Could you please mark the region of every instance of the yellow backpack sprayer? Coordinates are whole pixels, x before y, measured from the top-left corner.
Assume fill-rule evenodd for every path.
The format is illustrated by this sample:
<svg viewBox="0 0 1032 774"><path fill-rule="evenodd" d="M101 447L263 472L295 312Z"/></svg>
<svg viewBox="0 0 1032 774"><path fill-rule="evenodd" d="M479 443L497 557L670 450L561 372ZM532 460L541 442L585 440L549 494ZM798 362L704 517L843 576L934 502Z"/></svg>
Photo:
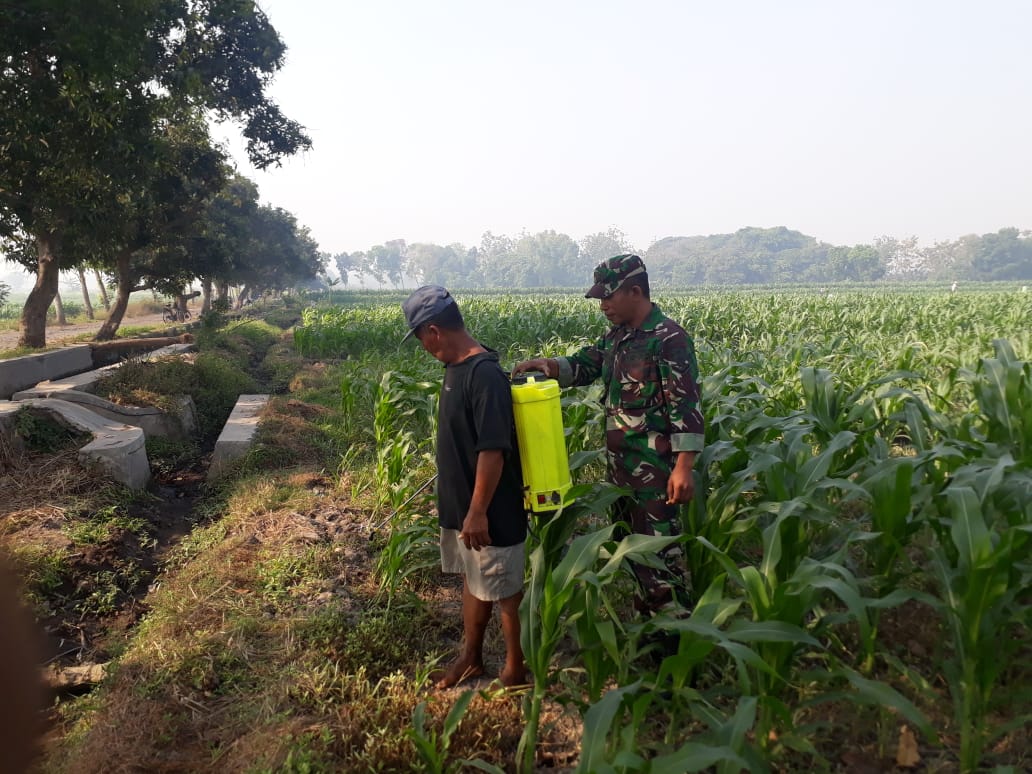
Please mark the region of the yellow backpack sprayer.
<svg viewBox="0 0 1032 774"><path fill-rule="evenodd" d="M554 511L561 507L566 493L572 485L563 431L559 384L556 380L547 378L539 372L528 372L514 375L511 385L514 417L524 485L525 508L534 513Z"/></svg>

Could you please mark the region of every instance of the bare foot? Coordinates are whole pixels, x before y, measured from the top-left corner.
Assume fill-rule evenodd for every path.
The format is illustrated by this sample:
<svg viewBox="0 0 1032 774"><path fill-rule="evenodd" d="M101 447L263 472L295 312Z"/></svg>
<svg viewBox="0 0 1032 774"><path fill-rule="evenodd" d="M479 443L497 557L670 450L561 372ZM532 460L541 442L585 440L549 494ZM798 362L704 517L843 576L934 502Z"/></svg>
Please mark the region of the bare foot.
<svg viewBox="0 0 1032 774"><path fill-rule="evenodd" d="M532 678L530 672L524 667L510 673L506 668L501 672L497 679L502 685L508 688L527 686L532 683Z"/></svg>
<svg viewBox="0 0 1032 774"><path fill-rule="evenodd" d="M460 656L443 674L437 681L435 685L439 689L449 688L468 679L484 675L484 669L483 664L467 660Z"/></svg>

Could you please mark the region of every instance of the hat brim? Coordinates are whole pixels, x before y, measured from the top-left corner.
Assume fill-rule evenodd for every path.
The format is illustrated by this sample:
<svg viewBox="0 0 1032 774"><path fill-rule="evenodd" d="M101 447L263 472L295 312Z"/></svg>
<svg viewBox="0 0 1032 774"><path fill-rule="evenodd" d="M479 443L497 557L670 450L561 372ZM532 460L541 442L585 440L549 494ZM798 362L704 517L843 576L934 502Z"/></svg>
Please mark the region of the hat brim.
<svg viewBox="0 0 1032 774"><path fill-rule="evenodd" d="M605 298L608 294L604 285L600 283L592 286L585 294L585 298L590 298L601 299Z"/></svg>
<svg viewBox="0 0 1032 774"><path fill-rule="evenodd" d="M403 343L415 335L416 329L412 328L402 337L401 343Z"/></svg>

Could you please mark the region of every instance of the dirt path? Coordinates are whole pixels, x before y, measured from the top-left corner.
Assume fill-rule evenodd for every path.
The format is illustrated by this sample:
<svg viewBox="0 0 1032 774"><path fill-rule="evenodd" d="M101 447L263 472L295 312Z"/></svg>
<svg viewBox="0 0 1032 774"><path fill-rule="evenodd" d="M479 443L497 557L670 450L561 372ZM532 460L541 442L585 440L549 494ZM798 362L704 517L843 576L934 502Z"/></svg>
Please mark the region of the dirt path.
<svg viewBox="0 0 1032 774"><path fill-rule="evenodd" d="M104 320L96 320L92 322L59 326L48 321L46 332L46 342L48 346L67 341L91 333L96 333L103 324ZM135 317L124 317L120 327L151 327L157 329L170 326L162 322L162 315L158 313ZM0 330L0 351L14 349L17 345L21 334L19 330Z"/></svg>

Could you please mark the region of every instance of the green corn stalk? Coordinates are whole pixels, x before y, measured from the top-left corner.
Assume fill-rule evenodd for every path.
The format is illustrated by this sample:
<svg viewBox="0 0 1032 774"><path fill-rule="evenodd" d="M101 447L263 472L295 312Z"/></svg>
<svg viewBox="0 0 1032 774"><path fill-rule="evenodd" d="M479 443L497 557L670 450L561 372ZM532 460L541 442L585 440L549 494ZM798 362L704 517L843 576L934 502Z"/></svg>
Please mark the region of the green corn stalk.
<svg viewBox="0 0 1032 774"><path fill-rule="evenodd" d="M684 534L703 538L724 552L728 552L743 535L754 534L758 518L748 500L755 493L757 476L779 461L772 454L754 454L729 441L717 441L704 447L695 467L695 495L692 501L680 510ZM722 572L720 565L711 552L695 540L686 545L687 564L690 569L693 586L707 589Z"/></svg>
<svg viewBox="0 0 1032 774"><path fill-rule="evenodd" d="M986 720L992 694L1015 652L1017 643L1010 631L1014 626L1027 626L1031 610L1032 574L1023 564L1032 548L1032 523L989 529L985 511L992 509L990 492L983 500L970 486L951 486L944 494L942 506L945 513L939 524L942 532L948 531L931 550L932 562L940 593L939 605L946 616L953 653L945 667L960 733L960 765L963 772L976 771L987 739Z"/></svg>
<svg viewBox="0 0 1032 774"><path fill-rule="evenodd" d="M747 695L757 695L760 705L760 719L757 737L764 745L777 717L784 723L790 722L786 707L779 698L782 688L790 682L795 658L801 646L821 649L821 644L806 632L805 628L820 600L816 580L829 573L822 563L807 558L797 564L787 576L778 568L782 555L781 525L795 520L795 516L781 516L764 531L764 556L760 567L748 566L740 567L725 553L702 538L698 538L719 560L730 578L741 589L752 612L752 622L737 621L724 633L708 631L734 658L738 669L740 690ZM738 644L756 642L755 654ZM689 620L676 626L695 625ZM736 647L731 649L725 641L731 641ZM752 624L756 629L748 630L746 624Z"/></svg>
<svg viewBox="0 0 1032 774"><path fill-rule="evenodd" d="M985 442L997 445L1011 453L1015 459L1032 466L1032 363L1020 361L1008 341L998 339L993 342L997 357L981 359L977 375L968 375L979 408L985 420L982 430Z"/></svg>
<svg viewBox="0 0 1032 774"><path fill-rule="evenodd" d="M440 561L439 548L439 529L435 518L417 514L405 522L392 524L391 532L386 545L377 557L376 568L379 589L392 599L408 578L420 572L439 566Z"/></svg>
<svg viewBox="0 0 1032 774"><path fill-rule="evenodd" d="M651 705L656 701L656 695L641 679L634 683L610 690L600 701L592 705L585 714L581 756L576 774L615 774L619 772L641 772L675 774L708 770L714 767L722 774L744 770L761 771L765 768L748 761L739 752L746 746L745 735L751 725L750 713L755 715L755 700L743 700L729 723L720 724L719 732L728 739L726 744L711 744L699 741L689 741L674 751L643 758L637 730L650 714Z"/></svg>
<svg viewBox="0 0 1032 774"><path fill-rule="evenodd" d="M533 687L527 697L526 726L519 745L517 756L524 771L532 771L542 704L550 686L556 679L552 666L556 650L569 628L583 618L589 618L594 626L599 621L599 610L592 605L599 597L583 594L583 587L590 584L601 590L612 583L626 560L663 567L657 553L672 543L676 538L630 534L617 544L612 543L615 524L575 538L554 567L547 560L560 554L551 547L558 542L550 532L557 529L561 533L568 529L565 520L556 518L542 525L540 543L530 554L530 575L521 605L521 641L528 666L534 677ZM602 512L621 493L618 488L603 489L601 498L590 504L581 501L570 511Z"/></svg>
<svg viewBox="0 0 1032 774"><path fill-rule="evenodd" d="M664 658L655 677L655 685L658 691L669 687L676 695L685 692L717 646L717 641L707 633L703 635L691 629L685 629L677 623L680 619L671 619L661 615L655 617L644 625L645 635L651 629L679 636L677 652ZM688 619L694 622L720 628L737 612L742 602L724 595L726 575L719 575L697 600Z"/></svg>
<svg viewBox="0 0 1032 774"><path fill-rule="evenodd" d="M449 763L448 758L451 739L468 710L471 701L475 695L475 691L467 690L460 695L447 714L440 732L428 728L426 721L426 701L420 702L413 712L413 724L407 731L407 735L413 743L423 764L421 771L442 774L464 770L470 767L496 774L502 774L504 770L479 760L460 759Z"/></svg>
<svg viewBox="0 0 1032 774"><path fill-rule="evenodd" d="M867 496L872 533L863 541L873 576L870 581L877 586L877 593L893 589L898 585L901 575L898 564L907 562L906 549L912 538L923 527L923 522L916 514L918 503L927 497L928 487L915 481L916 459L907 457L896 457L883 460L859 474L857 482Z"/></svg>

